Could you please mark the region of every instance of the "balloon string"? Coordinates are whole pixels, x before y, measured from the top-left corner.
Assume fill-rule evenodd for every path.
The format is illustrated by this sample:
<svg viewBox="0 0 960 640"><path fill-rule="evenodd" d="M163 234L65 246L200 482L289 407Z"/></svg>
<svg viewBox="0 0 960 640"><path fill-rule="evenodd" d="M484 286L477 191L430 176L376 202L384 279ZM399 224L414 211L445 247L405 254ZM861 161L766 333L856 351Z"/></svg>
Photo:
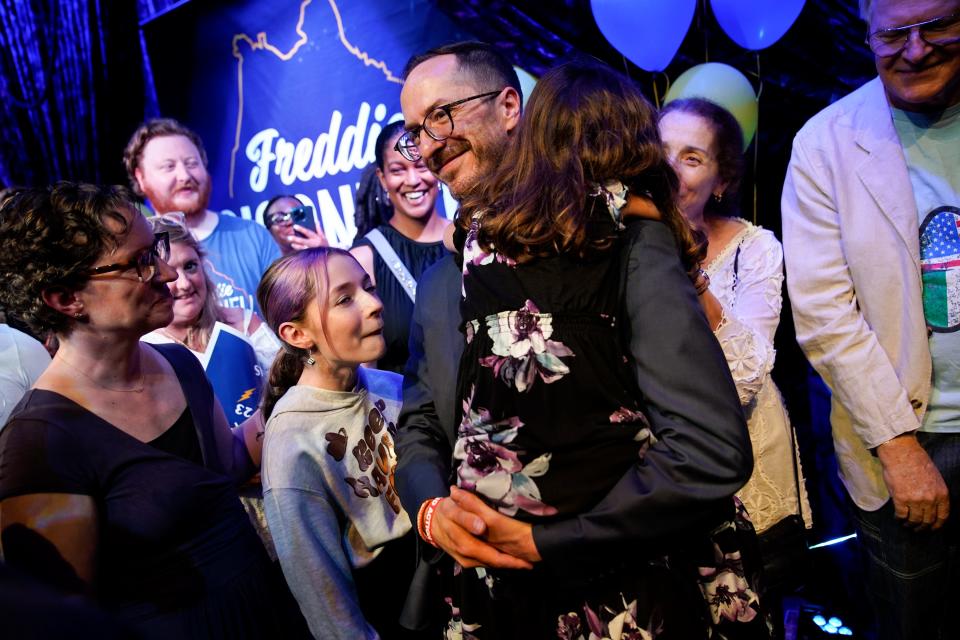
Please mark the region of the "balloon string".
<svg viewBox="0 0 960 640"><path fill-rule="evenodd" d="M752 220L754 225L757 225L758 207L758 185L759 181L758 177L759 157L760 119L760 112L759 103L763 88L763 82L760 67L760 55L758 50L755 54L756 64L756 75L759 81L759 85L757 93L757 124L754 137L753 172L754 176L753 185L753 205Z"/></svg>
<svg viewBox="0 0 960 640"><path fill-rule="evenodd" d="M698 19L701 32L703 33L704 41L704 62L710 62L709 49L709 33L706 26L707 18L707 0L702 0L701 5L702 9Z"/></svg>
<svg viewBox="0 0 960 640"><path fill-rule="evenodd" d="M653 92L655 105L657 110L659 110L661 106L660 101L657 84L657 78L656 74L651 75L652 80Z"/></svg>

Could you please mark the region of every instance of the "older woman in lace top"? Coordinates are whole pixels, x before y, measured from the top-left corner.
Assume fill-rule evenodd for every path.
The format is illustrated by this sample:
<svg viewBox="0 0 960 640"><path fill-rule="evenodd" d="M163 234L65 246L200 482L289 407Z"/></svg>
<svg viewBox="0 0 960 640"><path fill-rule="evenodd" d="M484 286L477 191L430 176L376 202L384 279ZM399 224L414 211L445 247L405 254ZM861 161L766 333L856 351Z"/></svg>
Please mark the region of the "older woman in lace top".
<svg viewBox="0 0 960 640"><path fill-rule="evenodd" d="M680 207L691 224L706 233L709 243L704 269L710 277L710 286L701 296L701 303L723 349L747 417L756 462L753 475L739 494L761 535L771 527L792 514L801 514L807 527L811 525L809 508L795 451L790 423L780 394L770 375L775 359L773 340L780 316L782 302L783 258L781 245L772 232L735 216L736 194L742 175L742 133L732 114L708 100L695 98L672 101L662 109L659 123L663 144L680 180Z"/></svg>

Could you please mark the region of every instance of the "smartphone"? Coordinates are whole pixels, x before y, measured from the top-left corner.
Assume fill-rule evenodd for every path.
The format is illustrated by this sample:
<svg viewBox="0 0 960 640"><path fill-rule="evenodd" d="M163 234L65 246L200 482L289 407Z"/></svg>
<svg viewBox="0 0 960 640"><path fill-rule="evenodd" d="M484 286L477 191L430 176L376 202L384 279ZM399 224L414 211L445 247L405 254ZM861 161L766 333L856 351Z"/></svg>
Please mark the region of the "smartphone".
<svg viewBox="0 0 960 640"><path fill-rule="evenodd" d="M302 205L289 211L293 224L310 229L315 232L319 232L318 223L315 217L313 206Z"/></svg>

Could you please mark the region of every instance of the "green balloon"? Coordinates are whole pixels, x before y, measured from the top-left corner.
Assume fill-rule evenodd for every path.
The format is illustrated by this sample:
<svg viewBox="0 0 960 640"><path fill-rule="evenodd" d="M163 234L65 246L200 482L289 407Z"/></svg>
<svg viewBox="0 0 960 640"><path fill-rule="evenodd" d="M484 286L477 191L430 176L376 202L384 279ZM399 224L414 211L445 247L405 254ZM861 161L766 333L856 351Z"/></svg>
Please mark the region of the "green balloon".
<svg viewBox="0 0 960 640"><path fill-rule="evenodd" d="M664 99L664 105L676 99L698 97L707 99L725 108L732 113L740 125L744 139L744 150L748 146L756 131L758 119L758 101L750 81L737 69L722 63L705 63L694 66L683 73L673 82Z"/></svg>

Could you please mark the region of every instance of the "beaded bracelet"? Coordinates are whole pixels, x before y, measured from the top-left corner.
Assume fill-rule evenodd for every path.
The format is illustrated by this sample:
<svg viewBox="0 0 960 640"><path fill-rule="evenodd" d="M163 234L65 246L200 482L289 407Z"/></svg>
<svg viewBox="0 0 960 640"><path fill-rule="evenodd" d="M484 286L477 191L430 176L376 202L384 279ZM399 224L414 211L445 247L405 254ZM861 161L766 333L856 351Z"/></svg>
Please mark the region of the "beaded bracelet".
<svg viewBox="0 0 960 640"><path fill-rule="evenodd" d="M430 502L429 498L423 502L419 508L416 520L416 528L419 535L423 538L425 537L423 534L423 525L424 513L427 507Z"/></svg>

